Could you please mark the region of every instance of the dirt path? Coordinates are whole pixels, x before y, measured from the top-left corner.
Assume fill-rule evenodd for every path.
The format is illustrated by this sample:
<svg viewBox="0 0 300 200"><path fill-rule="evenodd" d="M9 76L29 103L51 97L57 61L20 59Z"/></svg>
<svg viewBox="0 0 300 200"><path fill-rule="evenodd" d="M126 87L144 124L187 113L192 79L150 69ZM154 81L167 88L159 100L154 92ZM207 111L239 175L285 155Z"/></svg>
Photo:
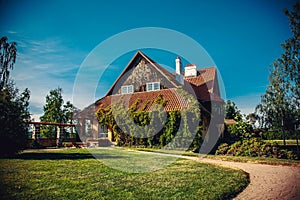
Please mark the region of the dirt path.
<svg viewBox="0 0 300 200"><path fill-rule="evenodd" d="M256 199L273 200L273 199L288 200L300 199L300 167L284 166L278 166L261 164L245 163L233 162L217 160L207 159L201 159L200 162L202 162L220 165L228 167L232 167L240 169L250 174L250 183L247 188L238 195L235 199L244 200L252 199ZM193 158L184 156L188 159L198 160L197 158Z"/></svg>

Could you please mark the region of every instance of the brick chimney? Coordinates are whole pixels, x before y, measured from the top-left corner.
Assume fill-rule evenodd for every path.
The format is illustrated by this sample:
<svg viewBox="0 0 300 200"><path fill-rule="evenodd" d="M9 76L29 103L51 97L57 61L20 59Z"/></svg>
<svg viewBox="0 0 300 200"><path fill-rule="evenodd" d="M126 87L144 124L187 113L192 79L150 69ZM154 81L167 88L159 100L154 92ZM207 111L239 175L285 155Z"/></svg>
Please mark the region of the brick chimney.
<svg viewBox="0 0 300 200"><path fill-rule="evenodd" d="M187 66L186 64L185 71L185 77L196 77L197 75L197 68L195 64L188 64Z"/></svg>

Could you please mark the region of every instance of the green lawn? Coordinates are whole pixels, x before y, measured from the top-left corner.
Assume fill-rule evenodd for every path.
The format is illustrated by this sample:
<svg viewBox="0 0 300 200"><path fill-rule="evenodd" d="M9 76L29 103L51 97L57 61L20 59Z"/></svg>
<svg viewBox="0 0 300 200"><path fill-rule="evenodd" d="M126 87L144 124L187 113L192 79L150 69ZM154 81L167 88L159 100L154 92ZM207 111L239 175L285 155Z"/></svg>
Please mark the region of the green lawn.
<svg viewBox="0 0 300 200"><path fill-rule="evenodd" d="M104 149L94 150L93 152L99 160L95 159L86 149L72 149L70 150L44 150L37 152L28 152L21 154L18 158L10 159L0 159L0 191L1 199L228 199L236 194L248 185L249 181L248 175L244 172L235 170L218 167L189 160L179 159L172 163L159 169L157 167L159 162L168 161L166 156L158 155L149 155L142 152L127 151L119 149ZM130 164L134 163L137 169L129 173L125 167L126 161ZM152 172L137 173L135 172L152 171ZM142 162L137 162L137 160L142 160Z"/></svg>
<svg viewBox="0 0 300 200"><path fill-rule="evenodd" d="M207 155L203 155L204 157L217 160L232 161L236 162L251 163L256 163L272 165L281 165L296 166L300 166L300 160L281 159L273 158L253 157L231 156L227 156L213 155L209 154ZM156 149L154 148L132 148L133 150L140 151L145 151L152 152L169 154L178 155L191 156L195 157L199 157L199 153L190 152L175 150Z"/></svg>
<svg viewBox="0 0 300 200"><path fill-rule="evenodd" d="M286 140L286 145L295 145L295 147L297 143L296 140ZM284 141L282 140L264 140L267 141L272 142L276 142L280 145L282 145L280 146L284 145Z"/></svg>

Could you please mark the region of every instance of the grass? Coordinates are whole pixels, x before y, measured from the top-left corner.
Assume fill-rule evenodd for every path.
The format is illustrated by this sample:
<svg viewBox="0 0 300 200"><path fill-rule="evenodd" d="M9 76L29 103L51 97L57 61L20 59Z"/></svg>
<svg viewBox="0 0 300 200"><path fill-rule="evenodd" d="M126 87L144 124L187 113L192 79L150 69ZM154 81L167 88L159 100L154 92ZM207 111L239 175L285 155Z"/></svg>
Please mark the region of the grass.
<svg viewBox="0 0 300 200"><path fill-rule="evenodd" d="M273 158L253 157L231 156L225 156L213 155L209 154L204 156L207 158L218 160L230 161L247 163L255 163L273 165L277 165L296 166L300 166L300 160L279 159ZM154 148L131 148L138 151L145 151L161 153L177 155L192 156L197 157L200 155L197 153L174 150L156 149Z"/></svg>
<svg viewBox="0 0 300 200"><path fill-rule="evenodd" d="M294 166L300 166L300 162L299 160L281 159L271 158L255 157L251 157L233 156L224 156L212 155L208 155L205 157L212 159L222 160L227 161L241 162L246 163L255 163L260 164L275 165Z"/></svg>
<svg viewBox="0 0 300 200"><path fill-rule="evenodd" d="M169 161L170 157L159 155L150 155L140 152L117 149L99 149L92 152L99 160L95 159L86 149L70 149L68 150L46 150L27 152L23 153L19 157L11 159L0 159L0 191L1 199L227 199L233 197L249 184L249 180L248 175L242 171L230 169L183 159L179 159L162 168L158 169L159 163L163 161ZM137 169L129 172L127 168L118 167L126 164L134 163ZM135 173L147 170L152 172L137 173ZM137 161L142 159L142 163Z"/></svg>
<svg viewBox="0 0 300 200"><path fill-rule="evenodd" d="M296 146L297 144L296 140L286 140L286 145ZM284 141L282 140L266 140L264 141L273 142L277 142L279 146L280 145L283 146L284 145ZM299 142L300 144L300 141Z"/></svg>

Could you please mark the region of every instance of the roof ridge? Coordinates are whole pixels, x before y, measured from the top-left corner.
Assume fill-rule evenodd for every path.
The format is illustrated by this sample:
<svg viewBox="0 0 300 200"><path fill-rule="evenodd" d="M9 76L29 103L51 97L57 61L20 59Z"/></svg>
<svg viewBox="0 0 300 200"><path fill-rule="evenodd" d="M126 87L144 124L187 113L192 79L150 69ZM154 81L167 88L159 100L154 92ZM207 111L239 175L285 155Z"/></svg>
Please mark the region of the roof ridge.
<svg viewBox="0 0 300 200"><path fill-rule="evenodd" d="M108 95L116 84L117 84L118 80L122 77L125 72L130 65L139 53L142 53L138 50L131 59L124 69L115 81L108 91L105 95L104 97L107 96L108 96Z"/></svg>
<svg viewBox="0 0 300 200"><path fill-rule="evenodd" d="M145 59L157 70L168 80L170 81L173 86L177 87L179 85L174 82L172 73L171 73L158 64L153 60L139 50L138 50L129 62L121 73L113 84L105 95L106 96L108 96L111 91L116 84L117 84L118 80L122 77L129 67L133 61L138 55L139 54Z"/></svg>

